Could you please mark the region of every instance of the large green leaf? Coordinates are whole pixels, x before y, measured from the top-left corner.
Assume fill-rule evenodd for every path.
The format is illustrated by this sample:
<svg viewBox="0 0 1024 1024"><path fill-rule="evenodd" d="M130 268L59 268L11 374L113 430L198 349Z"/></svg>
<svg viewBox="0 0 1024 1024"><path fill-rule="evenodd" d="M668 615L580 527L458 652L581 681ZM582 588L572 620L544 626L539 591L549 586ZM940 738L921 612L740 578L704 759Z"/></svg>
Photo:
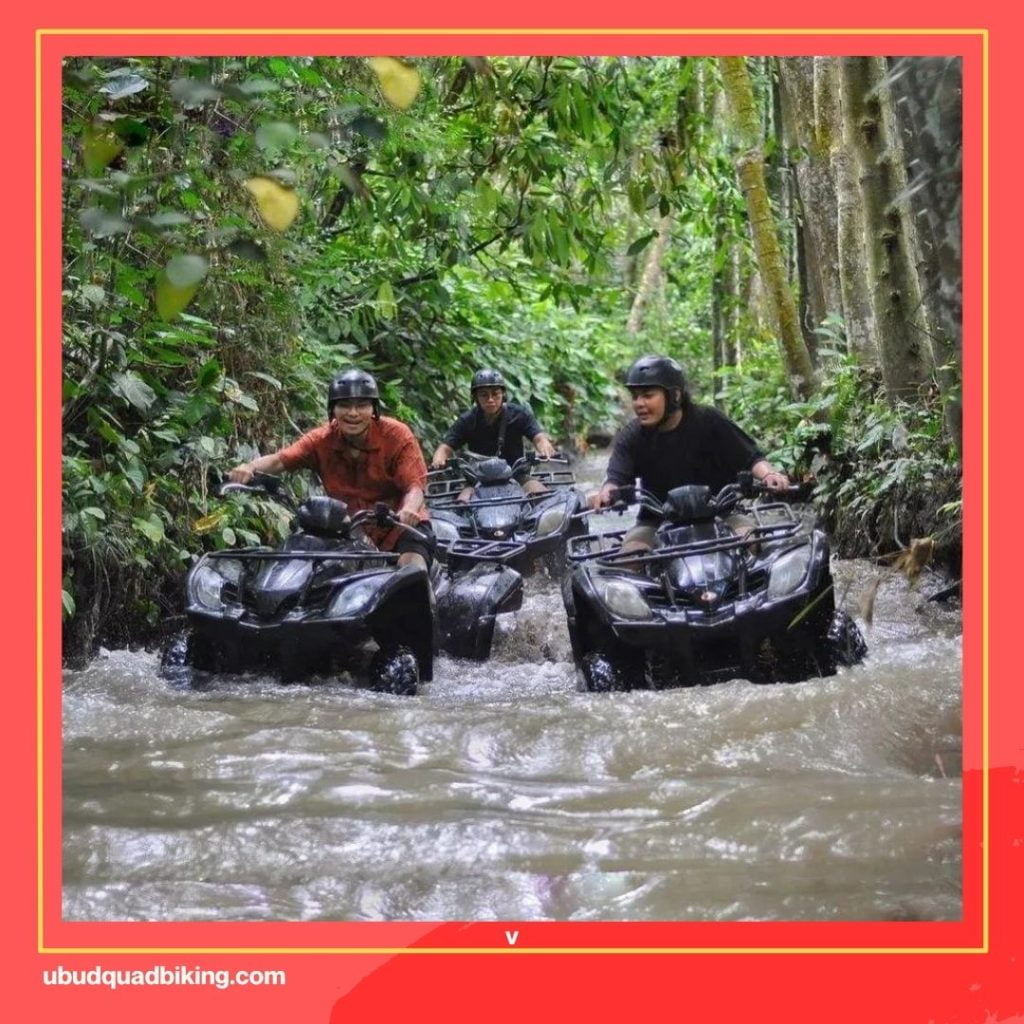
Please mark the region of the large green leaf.
<svg viewBox="0 0 1024 1024"><path fill-rule="evenodd" d="M145 517L140 517L132 519L132 524L135 529L154 543L158 543L164 539L165 534L163 522L153 512Z"/></svg>
<svg viewBox="0 0 1024 1024"><path fill-rule="evenodd" d="M112 379L111 389L114 393L119 395L135 407L144 412L148 412L157 398L152 388L135 373L129 371L115 374Z"/></svg>

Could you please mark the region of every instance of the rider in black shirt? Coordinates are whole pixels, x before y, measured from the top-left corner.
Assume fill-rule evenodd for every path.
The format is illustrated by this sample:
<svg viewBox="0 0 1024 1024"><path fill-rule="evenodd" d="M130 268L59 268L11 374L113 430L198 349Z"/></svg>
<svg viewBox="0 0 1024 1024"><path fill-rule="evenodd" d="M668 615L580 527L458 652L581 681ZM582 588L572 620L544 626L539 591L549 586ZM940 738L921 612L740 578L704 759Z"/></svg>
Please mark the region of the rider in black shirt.
<svg viewBox="0 0 1024 1024"><path fill-rule="evenodd" d="M767 461L754 440L729 418L713 407L698 405L691 400L681 366L672 358L649 354L636 360L627 372L624 384L631 393L636 420L622 428L616 437L603 486L590 500L593 507L612 504L619 486L630 485L639 477L644 488L663 501L670 489L686 484L706 484L714 493L727 483L734 482L739 471L749 470L771 490L784 490L790 481ZM641 509L637 525L624 537L624 549L635 550L653 547L655 515Z"/></svg>
<svg viewBox="0 0 1024 1024"><path fill-rule="evenodd" d="M542 458L555 456L555 448L529 408L506 400L506 383L502 375L495 369L481 369L474 374L470 385L474 407L462 413L433 454L431 468L443 468L459 446L466 445L470 451L482 455L499 457L511 464L524 455L523 440L528 438ZM547 489L537 480L527 480L523 486L527 494ZM467 500L471 493L470 489L459 495L460 500Z"/></svg>

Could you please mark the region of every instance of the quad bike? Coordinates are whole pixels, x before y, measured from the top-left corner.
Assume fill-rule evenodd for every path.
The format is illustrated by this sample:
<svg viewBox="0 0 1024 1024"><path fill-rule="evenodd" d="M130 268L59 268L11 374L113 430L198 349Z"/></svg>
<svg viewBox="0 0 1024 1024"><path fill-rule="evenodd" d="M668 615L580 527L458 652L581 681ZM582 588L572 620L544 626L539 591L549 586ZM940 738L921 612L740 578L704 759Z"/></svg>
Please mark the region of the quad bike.
<svg viewBox="0 0 1024 1024"><path fill-rule="evenodd" d="M442 574L435 588L442 649L453 655L479 660L489 657L497 615L520 609L523 598L523 578L542 564L553 577L564 569L567 539L586 531L587 527L577 516L584 502L571 471L554 467L567 465L564 459L544 460L528 454L511 465L502 459L481 457L451 460L446 468L429 474L427 496ZM523 483L529 478L542 482L548 490L537 494L525 493ZM469 490L468 500L458 500L462 492Z"/></svg>
<svg viewBox="0 0 1024 1024"><path fill-rule="evenodd" d="M837 668L860 662L868 650L859 629L847 613L836 609L827 535L813 522L796 515L790 505L772 496L747 472L713 496L707 486L689 485L672 489L663 503L641 489L621 489L618 508L637 503L660 520L652 550L622 550L623 531L589 535L571 540L568 558L572 569L563 578L562 589L574 659L584 690L597 691L661 688L711 683L740 677L756 682L792 682L836 674ZM805 489L797 486L784 495L790 498L805 498Z"/></svg>
<svg viewBox="0 0 1024 1024"><path fill-rule="evenodd" d="M372 688L396 694L416 694L418 682L432 679L434 648L434 598L428 575L414 566L397 566L398 554L379 551L362 536L361 525L400 525L385 504L350 515L345 502L326 496L311 496L296 507L274 477L258 473L252 485L228 483L221 486L220 494L247 493L273 498L294 513L293 530L280 548L254 547L205 553L189 571L185 584L186 630L172 640L163 653L160 674L180 686L194 685L214 673L237 673L252 669L275 670L284 681L300 680L311 673L345 669L367 674Z"/></svg>
<svg viewBox="0 0 1024 1024"><path fill-rule="evenodd" d="M587 532L587 524L579 515L586 502L575 486L575 478L568 465L564 458L541 459L531 452L511 464L495 456L450 460L445 469L432 471L428 476L427 500L438 545L439 557L455 572L483 560L498 560L526 576L542 564L553 575L560 575L564 568L568 539ZM529 479L541 482L547 490L528 494L522 486ZM459 500L460 492L471 491L466 500Z"/></svg>

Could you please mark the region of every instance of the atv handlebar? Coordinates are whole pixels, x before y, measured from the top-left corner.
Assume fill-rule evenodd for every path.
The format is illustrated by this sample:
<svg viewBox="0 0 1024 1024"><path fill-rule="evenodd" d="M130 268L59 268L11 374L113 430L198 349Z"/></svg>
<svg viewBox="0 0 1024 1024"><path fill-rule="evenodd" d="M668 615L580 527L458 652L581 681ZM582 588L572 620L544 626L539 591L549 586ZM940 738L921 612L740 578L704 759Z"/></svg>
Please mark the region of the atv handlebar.
<svg viewBox="0 0 1024 1024"><path fill-rule="evenodd" d="M748 498L769 495L779 500L807 500L814 489L814 481L810 480L778 490L769 489L761 480L755 479L751 471L745 471L738 474L736 485L726 485L738 487L742 496Z"/></svg>
<svg viewBox="0 0 1024 1024"><path fill-rule="evenodd" d="M350 529L373 520L373 524L379 527L396 526L406 531L416 538L424 543L429 544L430 540L422 531L401 522L390 507L382 502L377 502L372 509L364 509L352 515Z"/></svg>
<svg viewBox="0 0 1024 1024"><path fill-rule="evenodd" d="M267 497L278 502L291 511L296 511L294 502L288 493L282 489L282 482L279 477L270 474L255 472L251 483L247 484L236 483L228 481L220 484L217 491L218 495L223 497L231 493L248 493Z"/></svg>
<svg viewBox="0 0 1024 1024"><path fill-rule="evenodd" d="M749 471L738 473L737 482L727 484L708 500L708 504L718 514L729 514L742 500L768 496L779 501L798 501L807 500L814 486L813 481L796 484L780 490L770 489ZM630 505L637 505L664 519L668 512L668 505L651 492L634 485L620 485L615 491L613 503L578 513L577 517L608 512L618 512L622 514Z"/></svg>

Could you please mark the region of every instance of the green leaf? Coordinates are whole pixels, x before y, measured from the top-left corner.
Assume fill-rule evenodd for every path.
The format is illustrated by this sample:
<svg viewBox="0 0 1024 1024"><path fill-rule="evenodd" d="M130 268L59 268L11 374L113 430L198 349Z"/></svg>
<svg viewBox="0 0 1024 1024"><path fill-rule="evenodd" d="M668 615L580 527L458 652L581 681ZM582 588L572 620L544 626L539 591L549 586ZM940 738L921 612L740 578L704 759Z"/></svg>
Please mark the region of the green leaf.
<svg viewBox="0 0 1024 1024"><path fill-rule="evenodd" d="M152 388L133 372L116 373L112 379L111 390L142 411L147 413L156 399L156 395Z"/></svg>
<svg viewBox="0 0 1024 1024"><path fill-rule="evenodd" d="M107 95L112 101L124 98L142 91L148 87L148 82L139 75L119 70L108 74L106 83L99 87L98 91Z"/></svg>
<svg viewBox="0 0 1024 1024"><path fill-rule="evenodd" d="M91 305L95 307L99 307L104 305L106 300L106 292L102 286L89 284L82 287L80 293L82 297Z"/></svg>
<svg viewBox="0 0 1024 1024"><path fill-rule="evenodd" d="M224 527L221 531L221 537L225 544L225 545L230 547L235 545L236 541L236 535L234 530L230 527Z"/></svg>
<svg viewBox="0 0 1024 1024"><path fill-rule="evenodd" d="M168 281L174 288L183 289L196 285L204 278L208 270L208 263L205 258L196 254L182 254L173 257L167 264L164 269Z"/></svg>
<svg viewBox="0 0 1024 1024"><path fill-rule="evenodd" d="M657 231L651 231L651 232L637 239L628 247L626 255L631 256L635 255L640 252L650 244L657 236Z"/></svg>
<svg viewBox="0 0 1024 1024"><path fill-rule="evenodd" d="M98 207L90 207L81 211L78 216L79 222L84 231L97 238L107 237L117 234L127 233L131 226L127 220L118 213L113 213Z"/></svg>
<svg viewBox="0 0 1024 1024"><path fill-rule="evenodd" d="M124 150L124 143L114 132L102 125L88 127L83 134L82 144L83 160L86 173L92 176L100 174Z"/></svg>
<svg viewBox="0 0 1024 1024"><path fill-rule="evenodd" d="M147 124L133 117L122 117L113 123L113 129L117 136L123 140L127 146L141 146L150 138L150 130Z"/></svg>
<svg viewBox="0 0 1024 1024"><path fill-rule="evenodd" d="M61 595L62 603L63 617L65 620L71 617L75 614L76 607L74 599L71 593L66 589L62 589Z"/></svg>
<svg viewBox="0 0 1024 1024"><path fill-rule="evenodd" d="M125 475L134 486L135 490L140 493L145 485L146 481L146 475L142 467L137 464L126 467L124 471Z"/></svg>
<svg viewBox="0 0 1024 1024"><path fill-rule="evenodd" d="M188 78L172 80L169 87L170 94L174 100L186 106L197 106L220 99L222 92L208 81Z"/></svg>
<svg viewBox="0 0 1024 1024"><path fill-rule="evenodd" d="M147 217L139 218L136 223L158 229L163 229L186 225L192 223L192 218L186 214L174 211L162 211Z"/></svg>
<svg viewBox="0 0 1024 1024"><path fill-rule="evenodd" d="M158 543L163 540L165 535L162 521L155 514L151 513L147 518L136 518L132 520L133 527L154 543Z"/></svg>
<svg viewBox="0 0 1024 1024"><path fill-rule="evenodd" d="M279 90L278 84L267 78L254 77L238 83L229 83L224 86L224 93L234 99L245 101L253 100L262 95Z"/></svg>
<svg viewBox="0 0 1024 1024"><path fill-rule="evenodd" d="M389 281L382 281L378 288L377 295L377 303L380 316L385 320L392 320L396 316L397 312L393 288Z"/></svg>
<svg viewBox="0 0 1024 1024"><path fill-rule="evenodd" d="M640 182L634 179L629 182L627 189L627 195L631 210L638 215L643 215L646 210L646 194L644 189Z"/></svg>
<svg viewBox="0 0 1024 1024"><path fill-rule="evenodd" d="M277 390L281 390L283 386L280 380L270 375L260 371L246 371L246 376L252 376L265 381Z"/></svg>
<svg viewBox="0 0 1024 1024"><path fill-rule="evenodd" d="M216 359L210 359L201 366L197 374L196 381L200 387L207 387L219 379L223 371L221 363Z"/></svg>
<svg viewBox="0 0 1024 1024"><path fill-rule="evenodd" d="M259 126L255 132L254 139L257 146L262 149L277 148L286 148L297 138L298 131L295 125L288 122L276 121L265 123Z"/></svg>
<svg viewBox="0 0 1024 1024"><path fill-rule="evenodd" d="M86 507L81 510L82 515L87 515L95 519L105 521L106 517L105 512L101 509L97 507Z"/></svg>

